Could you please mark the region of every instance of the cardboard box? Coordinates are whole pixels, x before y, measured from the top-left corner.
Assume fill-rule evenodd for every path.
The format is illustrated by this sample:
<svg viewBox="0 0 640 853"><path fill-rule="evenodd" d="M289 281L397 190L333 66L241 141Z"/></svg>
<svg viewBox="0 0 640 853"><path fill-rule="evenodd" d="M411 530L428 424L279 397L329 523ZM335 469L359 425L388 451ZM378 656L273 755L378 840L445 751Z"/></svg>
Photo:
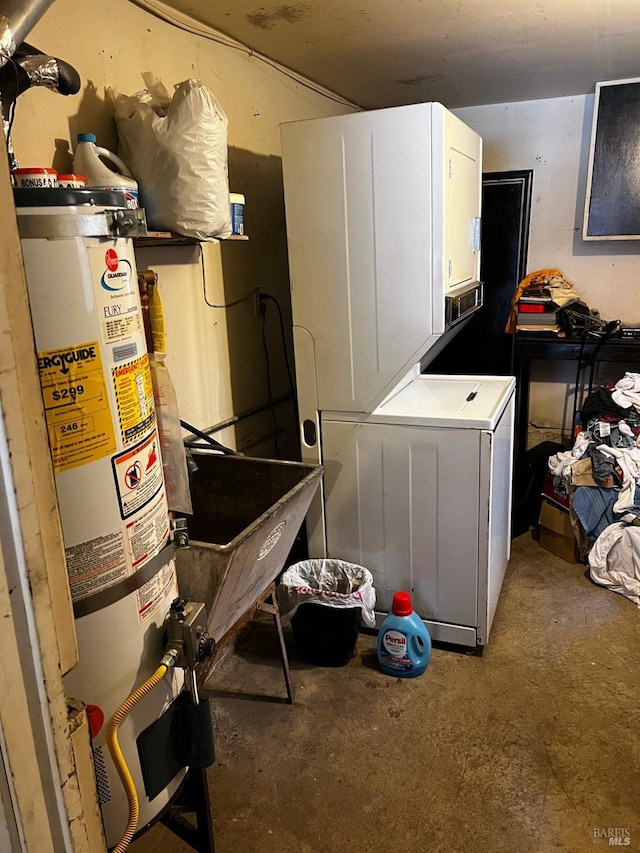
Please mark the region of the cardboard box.
<svg viewBox="0 0 640 853"><path fill-rule="evenodd" d="M568 511L564 510L548 501L542 501L539 520L540 528L540 543L545 549L571 563L577 563L581 561Z"/></svg>

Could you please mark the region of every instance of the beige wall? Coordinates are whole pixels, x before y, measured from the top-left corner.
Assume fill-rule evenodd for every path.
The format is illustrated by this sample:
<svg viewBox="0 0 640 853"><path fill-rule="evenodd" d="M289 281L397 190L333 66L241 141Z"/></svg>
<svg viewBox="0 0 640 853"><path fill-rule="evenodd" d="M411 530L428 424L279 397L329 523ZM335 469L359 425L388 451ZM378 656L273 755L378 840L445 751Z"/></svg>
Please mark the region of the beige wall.
<svg viewBox="0 0 640 853"><path fill-rule="evenodd" d="M65 98L42 89L33 89L18 100L13 136L18 157L27 165L33 162L52 164L57 140L70 142L77 131L91 130L97 133L99 143L113 149L117 140L110 109L105 102L104 88L110 86L126 94L145 87L140 73L148 70L162 79L169 88L188 77L197 77L209 86L221 103L229 119L229 146L264 156L279 155L279 122L344 112L345 108L297 83L258 59L239 51L182 31L162 21L125 0L104 0L100 3L87 3L80 0L56 0L29 36L30 43L71 63L82 76L82 90L78 95Z"/></svg>
<svg viewBox="0 0 640 853"><path fill-rule="evenodd" d="M33 45L72 64L83 78L80 94L65 98L40 88L23 94L17 103L13 137L15 152L22 166L43 165L70 171L72 144L78 131L95 131L99 144L117 151L117 137L110 107L105 99L105 86L129 95L145 86L140 72L149 71L169 87L192 76L201 79L219 99L229 119L228 133L230 189L246 194L245 227L251 239L245 243L207 244L203 258L198 247L147 249L137 251L138 268L152 267L159 274L160 290L167 311L168 361L177 391L181 417L201 429L267 401L266 361L262 341L262 323L252 298L225 310L206 305L201 265L207 270L206 291L208 303L221 306L250 295L257 286L274 295L282 305L291 359L290 310L279 136L281 122L346 112L347 108L302 84L247 53L177 29L124 0L84 3L79 0L57 0L28 38ZM233 446L236 441L250 453L273 455L273 430L273 415L267 411L238 428L217 436ZM288 386L277 314L272 302L267 304L267 335L274 398L287 392ZM285 456L294 458L297 451L292 404L276 409L277 427L287 429L279 445Z"/></svg>

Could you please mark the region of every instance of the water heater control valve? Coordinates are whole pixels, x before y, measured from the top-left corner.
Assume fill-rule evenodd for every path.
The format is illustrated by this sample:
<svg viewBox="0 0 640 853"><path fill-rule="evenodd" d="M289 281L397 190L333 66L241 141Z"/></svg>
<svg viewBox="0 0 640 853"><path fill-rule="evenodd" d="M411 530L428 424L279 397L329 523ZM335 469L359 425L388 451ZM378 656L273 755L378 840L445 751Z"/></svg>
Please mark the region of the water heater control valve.
<svg viewBox="0 0 640 853"><path fill-rule="evenodd" d="M213 655L215 648L215 642L206 629L206 609L204 603L198 602L192 602L187 599L176 598L172 603L169 612L165 618L166 638L167 648L176 650L178 654L176 665L185 669L193 669L207 658Z"/></svg>

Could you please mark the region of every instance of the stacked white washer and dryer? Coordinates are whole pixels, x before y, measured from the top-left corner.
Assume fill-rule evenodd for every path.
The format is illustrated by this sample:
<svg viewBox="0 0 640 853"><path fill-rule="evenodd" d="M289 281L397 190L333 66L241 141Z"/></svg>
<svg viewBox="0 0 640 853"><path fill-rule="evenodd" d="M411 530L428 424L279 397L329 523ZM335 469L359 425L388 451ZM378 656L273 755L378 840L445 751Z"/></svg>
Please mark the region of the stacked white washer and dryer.
<svg viewBox="0 0 640 853"><path fill-rule="evenodd" d="M282 125L283 163L301 444L304 461L324 464L324 485L307 518L310 557L334 557L364 565L373 572L380 620L390 608L394 590L411 590L414 606L435 640L476 648L486 646L510 552L510 525L515 381L512 377L430 376L420 371L482 304L480 277L481 138L439 103L424 103Z"/></svg>

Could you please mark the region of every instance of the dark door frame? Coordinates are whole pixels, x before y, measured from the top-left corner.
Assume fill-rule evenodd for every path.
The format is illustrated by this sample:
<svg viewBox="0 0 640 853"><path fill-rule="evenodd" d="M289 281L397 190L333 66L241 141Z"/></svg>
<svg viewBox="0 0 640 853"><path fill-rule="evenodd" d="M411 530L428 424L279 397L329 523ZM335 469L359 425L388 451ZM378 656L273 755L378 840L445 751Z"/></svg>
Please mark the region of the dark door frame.
<svg viewBox="0 0 640 853"><path fill-rule="evenodd" d="M520 238L519 243L519 253L517 262L518 282L522 281L526 274L529 238L530 215L533 183L533 170L517 170L515 171L507 171L483 173L482 178L483 187L512 184L521 187L519 229Z"/></svg>

